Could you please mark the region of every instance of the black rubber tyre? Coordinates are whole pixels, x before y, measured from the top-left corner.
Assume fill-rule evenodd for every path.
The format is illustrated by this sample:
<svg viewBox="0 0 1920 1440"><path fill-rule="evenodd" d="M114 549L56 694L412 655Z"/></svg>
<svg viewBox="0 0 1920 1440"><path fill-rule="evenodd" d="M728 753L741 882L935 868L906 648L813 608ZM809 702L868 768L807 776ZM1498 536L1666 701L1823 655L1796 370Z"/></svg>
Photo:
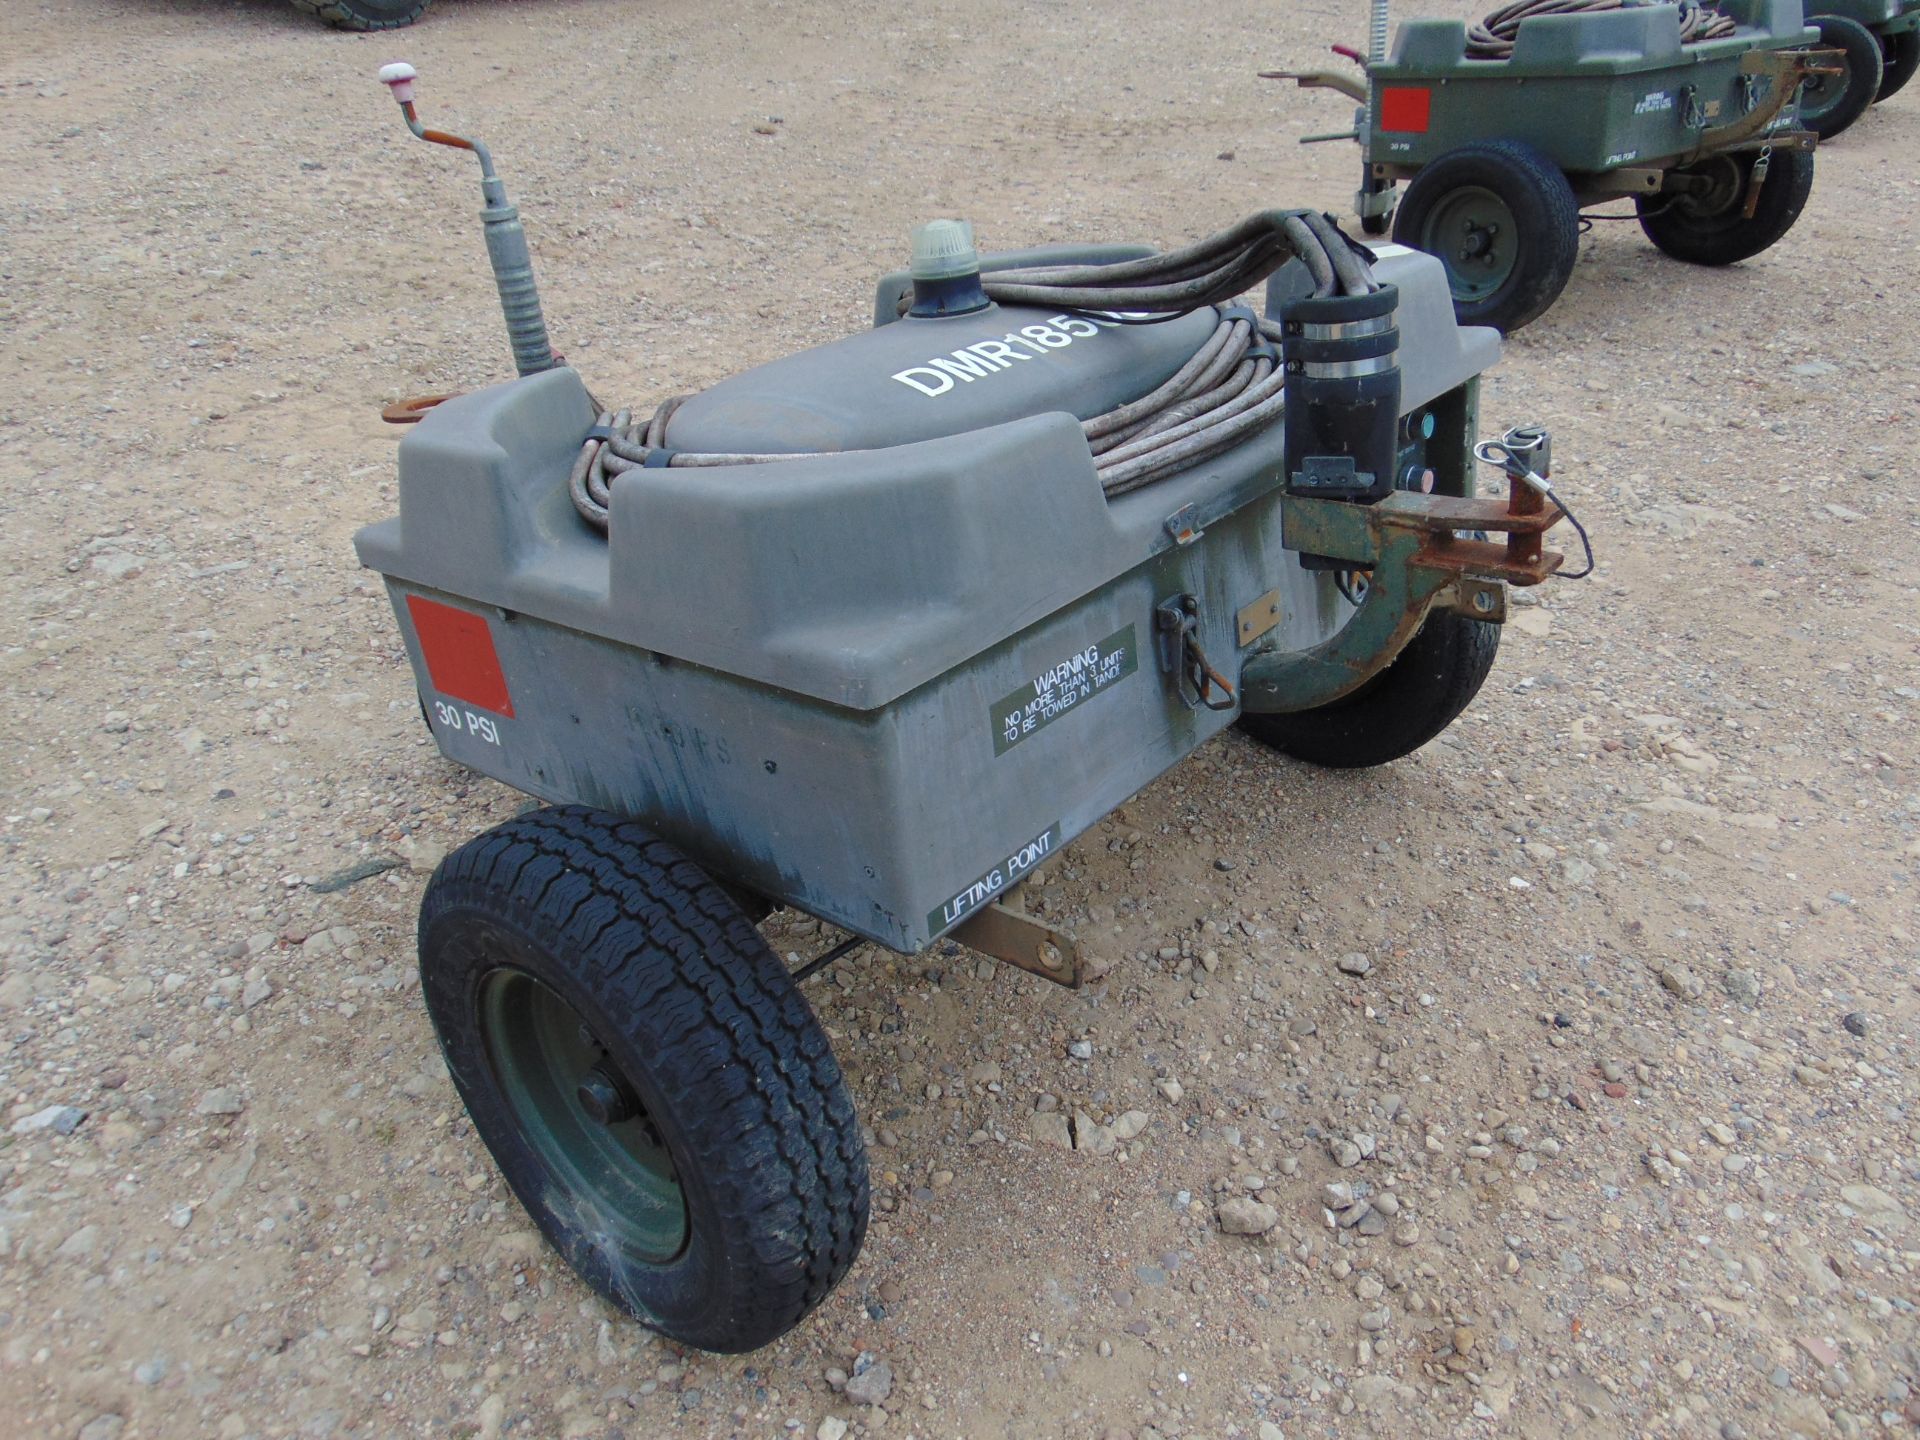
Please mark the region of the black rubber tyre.
<svg viewBox="0 0 1920 1440"><path fill-rule="evenodd" d="M1839 135L1856 122L1880 93L1883 69L1883 54L1879 38L1856 21L1845 17L1808 15L1806 22L1819 28L1821 48L1838 48L1842 53L1843 74L1811 76L1806 80L1800 93L1799 110L1801 121L1824 141Z"/></svg>
<svg viewBox="0 0 1920 1440"><path fill-rule="evenodd" d="M406 27L418 21L431 0L289 0L294 8L323 20L337 28L362 32L372 32Z"/></svg>
<svg viewBox="0 0 1920 1440"><path fill-rule="evenodd" d="M1318 709L1285 714L1242 714L1238 726L1252 738L1297 759L1320 766L1342 769L1376 767L1414 752L1449 726L1475 697L1491 669L1499 644L1499 626L1448 611L1433 611L1415 637L1386 669L1352 694Z"/></svg>
<svg viewBox="0 0 1920 1440"><path fill-rule="evenodd" d="M1666 254L1697 265L1721 266L1744 260L1772 246L1793 226L1804 207L1813 185L1815 154L1800 150L1774 150L1752 218L1743 215L1755 156L1751 153L1717 155L1680 173L1705 175L1715 181L1713 190L1704 196L1662 195L1635 197L1640 226L1649 239Z"/></svg>
<svg viewBox="0 0 1920 1440"><path fill-rule="evenodd" d="M1883 65L1881 84L1875 98L1876 103L1888 99L1904 87L1920 67L1920 30L1910 30L1882 37Z"/></svg>
<svg viewBox="0 0 1920 1440"><path fill-rule="evenodd" d="M1359 218L1360 227L1364 235L1372 237L1384 236L1388 233L1391 222L1391 215L1364 215Z"/></svg>
<svg viewBox="0 0 1920 1440"><path fill-rule="evenodd" d="M1436 255L1446 267L1457 319L1462 324L1490 325L1510 333L1544 313L1564 289L1578 256L1578 206L1566 176L1540 152L1517 141L1497 140L1470 144L1446 153L1416 173L1400 202L1393 224L1394 241Z"/></svg>
<svg viewBox="0 0 1920 1440"><path fill-rule="evenodd" d="M537 810L497 827L447 855L430 881L421 908L418 945L424 996L451 1074L479 1134L531 1218L585 1281L644 1324L688 1346L733 1354L765 1345L793 1327L836 1286L859 1252L868 1219L869 1177L859 1126L826 1037L778 958L719 887L685 857L638 825L583 808Z"/></svg>

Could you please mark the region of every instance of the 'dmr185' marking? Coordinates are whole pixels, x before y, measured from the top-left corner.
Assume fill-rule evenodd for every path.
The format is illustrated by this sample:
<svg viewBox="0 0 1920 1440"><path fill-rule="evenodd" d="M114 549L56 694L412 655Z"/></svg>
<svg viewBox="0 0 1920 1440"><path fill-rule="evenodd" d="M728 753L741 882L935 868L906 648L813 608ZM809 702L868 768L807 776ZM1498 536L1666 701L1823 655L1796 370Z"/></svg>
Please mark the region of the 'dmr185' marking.
<svg viewBox="0 0 1920 1440"><path fill-rule="evenodd" d="M1051 317L1047 322L1026 325L997 340L984 340L955 350L948 355L931 358L926 364L897 371L891 378L932 398L953 390L957 381L965 383L1012 368L1017 364L1045 357L1051 351L1066 348L1079 339L1095 337L1104 329L1116 327L1119 322L1064 314Z"/></svg>

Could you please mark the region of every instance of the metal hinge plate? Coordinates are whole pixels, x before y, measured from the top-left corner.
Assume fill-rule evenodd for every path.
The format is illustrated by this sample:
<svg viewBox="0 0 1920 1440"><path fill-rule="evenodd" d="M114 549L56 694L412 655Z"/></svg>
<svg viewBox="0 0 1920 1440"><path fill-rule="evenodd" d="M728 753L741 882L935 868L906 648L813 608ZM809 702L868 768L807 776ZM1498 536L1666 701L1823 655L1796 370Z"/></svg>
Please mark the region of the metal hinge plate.
<svg viewBox="0 0 1920 1440"><path fill-rule="evenodd" d="M1282 615L1279 592L1276 588L1267 592L1236 612L1236 633L1238 646L1244 647L1276 627Z"/></svg>

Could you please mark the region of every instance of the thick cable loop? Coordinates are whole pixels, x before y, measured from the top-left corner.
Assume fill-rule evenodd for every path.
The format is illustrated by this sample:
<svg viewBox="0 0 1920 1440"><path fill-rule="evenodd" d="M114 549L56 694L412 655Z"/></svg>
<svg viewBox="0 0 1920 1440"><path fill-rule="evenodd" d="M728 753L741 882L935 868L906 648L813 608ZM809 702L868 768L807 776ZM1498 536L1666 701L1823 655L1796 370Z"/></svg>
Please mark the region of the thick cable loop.
<svg viewBox="0 0 1920 1440"><path fill-rule="evenodd" d="M1538 16L1594 13L1631 8L1627 0L1512 0L1467 29L1466 56L1478 60L1503 60L1511 58L1519 27L1524 20ZM1735 32L1735 21L1711 6L1694 0L1679 0L1681 44L1688 45L1729 36Z"/></svg>
<svg viewBox="0 0 1920 1440"><path fill-rule="evenodd" d="M989 272L981 277L986 294L997 303L1087 313L1119 323L1144 323L1226 305L1294 258L1302 260L1313 280L1315 297L1377 291L1366 253L1319 213L1294 210L1263 211L1194 245L1115 264L1045 266ZM1220 315L1216 329L1176 374L1150 392L1082 423L1104 491L1110 498L1140 488L1215 455L1279 420L1283 409L1283 372L1270 343L1281 339L1279 326L1240 312ZM666 425L685 397L674 397L639 422L631 411L603 412L572 466L568 484L575 508L595 529L607 530L612 478L636 468L765 464L847 451L764 454L687 452L666 448Z"/></svg>

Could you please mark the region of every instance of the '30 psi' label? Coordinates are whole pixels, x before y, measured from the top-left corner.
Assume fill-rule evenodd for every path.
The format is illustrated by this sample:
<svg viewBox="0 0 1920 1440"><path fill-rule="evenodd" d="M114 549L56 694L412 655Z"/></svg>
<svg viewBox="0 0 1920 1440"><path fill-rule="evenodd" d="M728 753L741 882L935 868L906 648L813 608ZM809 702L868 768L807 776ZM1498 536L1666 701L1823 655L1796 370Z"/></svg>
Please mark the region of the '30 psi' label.
<svg viewBox="0 0 1920 1440"><path fill-rule="evenodd" d="M449 731L469 734L497 747L501 744L498 726L492 718L472 710L436 699L432 703L434 714L440 725Z"/></svg>

